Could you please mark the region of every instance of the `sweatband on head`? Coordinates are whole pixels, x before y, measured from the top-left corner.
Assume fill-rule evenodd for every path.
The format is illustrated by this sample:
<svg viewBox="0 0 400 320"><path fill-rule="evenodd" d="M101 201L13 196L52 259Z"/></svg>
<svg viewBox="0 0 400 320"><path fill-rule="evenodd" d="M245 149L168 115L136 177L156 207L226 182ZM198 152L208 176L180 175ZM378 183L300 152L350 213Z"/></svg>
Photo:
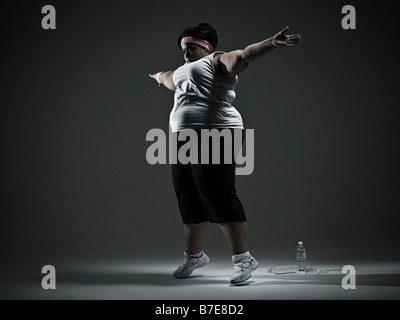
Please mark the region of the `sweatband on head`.
<svg viewBox="0 0 400 320"><path fill-rule="evenodd" d="M181 41L181 48L184 44L189 43L191 43L196 44L203 47L209 51L210 53L213 49L213 47L208 41L194 37L183 37Z"/></svg>

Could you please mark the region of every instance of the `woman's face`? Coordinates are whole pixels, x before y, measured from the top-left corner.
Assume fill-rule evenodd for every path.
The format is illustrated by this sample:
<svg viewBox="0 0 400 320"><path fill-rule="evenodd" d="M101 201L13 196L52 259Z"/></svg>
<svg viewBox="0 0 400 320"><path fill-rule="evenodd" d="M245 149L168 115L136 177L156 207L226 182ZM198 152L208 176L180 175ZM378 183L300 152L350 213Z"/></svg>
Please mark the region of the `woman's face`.
<svg viewBox="0 0 400 320"><path fill-rule="evenodd" d="M190 63L198 60L208 55L209 55L209 53L207 49L205 49L198 45L190 43L185 43L187 44L183 44L182 49L186 63Z"/></svg>

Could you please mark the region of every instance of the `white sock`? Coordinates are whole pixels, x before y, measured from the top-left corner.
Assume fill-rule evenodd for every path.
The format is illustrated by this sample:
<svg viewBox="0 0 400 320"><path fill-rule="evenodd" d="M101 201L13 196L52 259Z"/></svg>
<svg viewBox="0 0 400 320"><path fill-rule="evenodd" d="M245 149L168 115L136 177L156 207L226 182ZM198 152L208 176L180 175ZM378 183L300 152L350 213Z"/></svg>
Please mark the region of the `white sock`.
<svg viewBox="0 0 400 320"><path fill-rule="evenodd" d="M200 252L196 254L189 254L189 258L198 258L202 255L203 251Z"/></svg>
<svg viewBox="0 0 400 320"><path fill-rule="evenodd" d="M242 257L251 256L249 251L246 252L241 254L233 255L236 257Z"/></svg>

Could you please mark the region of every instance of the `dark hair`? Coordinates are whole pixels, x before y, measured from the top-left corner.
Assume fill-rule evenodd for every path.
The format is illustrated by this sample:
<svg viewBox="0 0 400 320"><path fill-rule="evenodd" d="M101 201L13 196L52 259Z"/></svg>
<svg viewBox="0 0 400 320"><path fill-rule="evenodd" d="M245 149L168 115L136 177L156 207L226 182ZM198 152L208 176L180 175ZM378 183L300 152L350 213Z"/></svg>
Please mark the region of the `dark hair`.
<svg viewBox="0 0 400 320"><path fill-rule="evenodd" d="M211 44L214 50L216 49L218 42L218 37L216 31L210 24L206 23L201 23L195 27L187 27L183 29L183 30L178 37L177 42L179 49L181 49L181 42L182 38L189 36L191 37L195 37L200 39L205 40Z"/></svg>

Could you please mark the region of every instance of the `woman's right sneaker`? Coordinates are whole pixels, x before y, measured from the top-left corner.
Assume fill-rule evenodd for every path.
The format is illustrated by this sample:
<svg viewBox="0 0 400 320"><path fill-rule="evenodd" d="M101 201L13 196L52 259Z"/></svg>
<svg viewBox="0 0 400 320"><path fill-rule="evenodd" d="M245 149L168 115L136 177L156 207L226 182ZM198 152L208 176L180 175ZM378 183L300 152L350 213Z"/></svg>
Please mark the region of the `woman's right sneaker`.
<svg viewBox="0 0 400 320"><path fill-rule="evenodd" d="M256 270L259 264L258 263L250 254L247 250L247 252L242 254L232 256L232 261L234 264L234 271L231 278L231 284L234 285L239 285L241 284L250 278L252 274L252 271Z"/></svg>
<svg viewBox="0 0 400 320"><path fill-rule="evenodd" d="M195 269L200 268L208 264L210 261L209 257L202 251L197 254L193 254L189 255L186 250L184 253L184 258L183 262L179 267L173 274L174 277L180 279L189 277Z"/></svg>

